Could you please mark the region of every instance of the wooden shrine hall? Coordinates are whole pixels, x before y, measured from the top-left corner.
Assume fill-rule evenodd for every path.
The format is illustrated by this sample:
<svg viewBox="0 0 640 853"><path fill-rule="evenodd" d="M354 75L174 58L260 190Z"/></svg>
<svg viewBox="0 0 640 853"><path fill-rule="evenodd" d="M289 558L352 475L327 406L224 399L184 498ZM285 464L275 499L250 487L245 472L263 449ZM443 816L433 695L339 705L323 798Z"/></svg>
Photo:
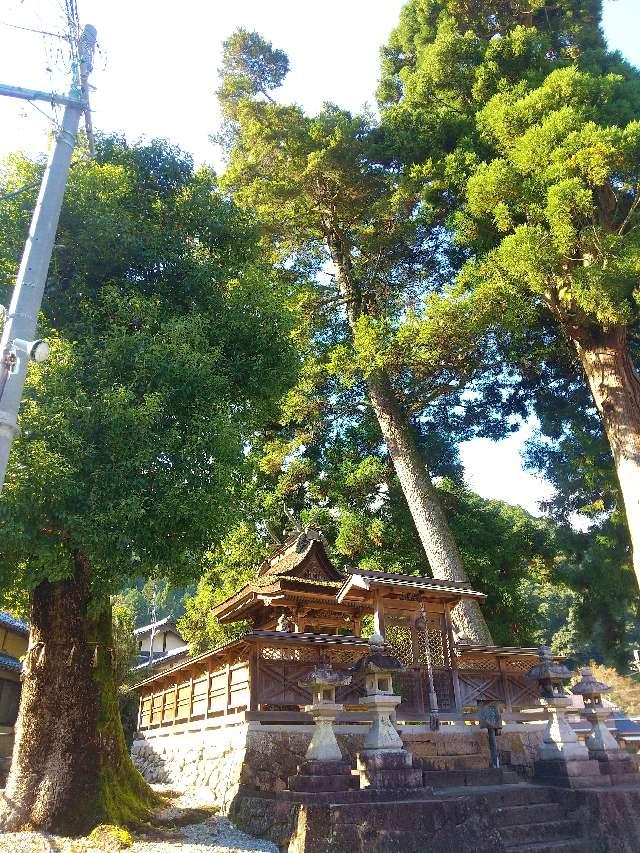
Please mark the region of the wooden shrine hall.
<svg viewBox="0 0 640 853"><path fill-rule="evenodd" d="M508 711L531 707L537 703L537 689L523 675L537 660L537 649L469 645L456 637L452 611L463 598L483 601L485 596L463 583L352 568L342 573L330 561L321 532L310 527L294 533L259 566L255 579L212 610L221 624L244 623L247 632L240 638L144 680L137 688L140 694L139 731L221 718L220 724L256 719L264 723L305 722L311 719L300 709L311 701L311 694L299 684L316 664L329 663L338 671L350 670L369 649L364 633L379 632L404 668L393 675L394 692L403 698L397 709L398 721L417 722L428 720L430 682L433 686L442 718L456 720L483 701L502 701ZM341 721L362 719L362 709L356 703L364 693L362 680L355 675L349 685L339 688L336 700L346 706Z"/></svg>

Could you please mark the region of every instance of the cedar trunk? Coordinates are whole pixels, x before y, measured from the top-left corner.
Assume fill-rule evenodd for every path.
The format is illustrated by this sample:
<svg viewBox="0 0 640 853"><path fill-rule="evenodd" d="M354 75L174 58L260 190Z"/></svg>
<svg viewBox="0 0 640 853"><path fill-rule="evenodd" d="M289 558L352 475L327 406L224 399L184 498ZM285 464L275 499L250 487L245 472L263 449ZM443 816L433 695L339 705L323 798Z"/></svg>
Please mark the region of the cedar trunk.
<svg viewBox="0 0 640 853"><path fill-rule="evenodd" d="M117 692L112 669L111 608L105 608L97 616L91 614L88 564L80 553L75 553L73 578L55 582L43 581L32 592L30 644L23 668L21 701L16 728L12 763L0 810L0 830L9 831L31 828L63 834L83 834L101 822L128 823L143 820L154 801L154 795L133 765L126 749L119 713Z"/></svg>
<svg viewBox="0 0 640 853"><path fill-rule="evenodd" d="M395 393L388 378L381 370L367 377L369 396L390 456L434 577L441 580L468 581L457 546L451 532L434 486L417 446L411 424L397 401ZM454 615L457 628L474 644L489 645L493 642L477 600L464 600L455 608Z"/></svg>
<svg viewBox="0 0 640 853"><path fill-rule="evenodd" d="M437 494L418 448L412 424L398 400L389 377L383 369L368 374L366 381L370 400L420 539L428 559L433 577L437 579L469 582ZM354 273L349 242L339 227L328 228L326 235L332 259L338 271L337 282L344 301L350 327L353 332L363 312L363 297ZM493 643L488 627L477 601L465 600L456 606L453 614L457 629L473 644L489 645Z"/></svg>
<svg viewBox="0 0 640 853"><path fill-rule="evenodd" d="M582 338L575 344L597 408L601 416L613 457L624 504L633 551L633 564L637 579L640 585L640 380L631 359L626 327L617 327L612 330Z"/></svg>

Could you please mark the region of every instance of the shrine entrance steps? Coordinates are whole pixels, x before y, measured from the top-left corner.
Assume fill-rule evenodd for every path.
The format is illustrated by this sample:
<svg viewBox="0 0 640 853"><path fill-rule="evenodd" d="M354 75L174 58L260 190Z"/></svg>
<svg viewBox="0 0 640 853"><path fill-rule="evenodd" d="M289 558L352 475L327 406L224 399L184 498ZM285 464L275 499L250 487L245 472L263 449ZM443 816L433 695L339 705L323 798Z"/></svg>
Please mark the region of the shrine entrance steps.
<svg viewBox="0 0 640 853"><path fill-rule="evenodd" d="M449 796L460 794L473 797L486 808L489 821L497 831L504 850L510 853L579 853L590 849L587 831L581 822L571 815L576 806L568 805L561 789L521 784L503 786L481 790L477 788L464 791L448 791L442 793Z"/></svg>
<svg viewBox="0 0 640 853"><path fill-rule="evenodd" d="M590 850L587 834L579 820L567 816L569 810L561 803L565 793L558 789L519 784L449 789L436 792L431 800L372 804L368 803L333 804L329 808L331 835L335 838L353 838L358 835L365 842L362 833L365 826L366 842L361 848L383 853L415 853L449 851L456 848L448 846L456 843L453 837L442 838L442 847L436 846L442 816L433 800L439 801L445 806L457 804L459 817L465 818L460 826L459 850L476 851L504 851L510 853L576 853ZM459 798L465 798L464 808Z"/></svg>
<svg viewBox="0 0 640 853"><path fill-rule="evenodd" d="M286 853L459 853L595 853L640 850L640 793L639 788L597 789L577 791L520 782L515 784L479 785L406 792L356 791L311 794L287 791L269 794L245 791L237 800L231 816L235 823L253 834L270 838Z"/></svg>

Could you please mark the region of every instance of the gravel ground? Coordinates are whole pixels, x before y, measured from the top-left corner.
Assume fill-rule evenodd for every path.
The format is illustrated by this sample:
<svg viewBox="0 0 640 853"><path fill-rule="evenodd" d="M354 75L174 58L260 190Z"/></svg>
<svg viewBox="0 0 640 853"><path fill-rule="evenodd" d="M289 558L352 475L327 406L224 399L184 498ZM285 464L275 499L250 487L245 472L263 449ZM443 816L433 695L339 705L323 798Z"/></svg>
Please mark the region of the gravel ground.
<svg viewBox="0 0 640 853"><path fill-rule="evenodd" d="M135 843L127 849L130 853L278 853L278 849L273 843L251 837L241 832L225 817L212 814L214 807L209 789L193 789L179 793L169 786L155 785L153 787L171 803L154 814L153 827L148 833L133 833ZM90 853L113 848L98 847L87 839L70 839L43 833L23 832L0 834L0 850L9 853Z"/></svg>

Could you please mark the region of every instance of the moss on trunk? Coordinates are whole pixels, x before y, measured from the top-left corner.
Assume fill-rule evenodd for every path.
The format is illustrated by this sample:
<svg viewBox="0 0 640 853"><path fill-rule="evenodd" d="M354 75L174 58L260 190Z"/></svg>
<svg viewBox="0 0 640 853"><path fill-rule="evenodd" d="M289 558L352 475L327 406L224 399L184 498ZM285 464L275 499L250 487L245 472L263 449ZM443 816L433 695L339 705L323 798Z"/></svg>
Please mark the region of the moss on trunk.
<svg viewBox="0 0 640 853"><path fill-rule="evenodd" d="M99 800L107 823L130 825L142 822L148 818L150 808L158 801L152 790L134 765L127 747L121 720L119 700L113 669L113 645L111 607L104 607L94 622L98 654L94 677L99 687L99 706L97 724L100 757Z"/></svg>
<svg viewBox="0 0 640 853"><path fill-rule="evenodd" d="M24 664L22 693L11 768L0 809L0 830L12 831L30 828L70 835L83 834L102 823L134 824L146 819L155 800L153 792L133 765L125 743L112 664L112 636L110 607L103 608L96 614L90 600L90 567L81 552L74 554L73 576L67 580L41 583L32 593L30 645Z"/></svg>

